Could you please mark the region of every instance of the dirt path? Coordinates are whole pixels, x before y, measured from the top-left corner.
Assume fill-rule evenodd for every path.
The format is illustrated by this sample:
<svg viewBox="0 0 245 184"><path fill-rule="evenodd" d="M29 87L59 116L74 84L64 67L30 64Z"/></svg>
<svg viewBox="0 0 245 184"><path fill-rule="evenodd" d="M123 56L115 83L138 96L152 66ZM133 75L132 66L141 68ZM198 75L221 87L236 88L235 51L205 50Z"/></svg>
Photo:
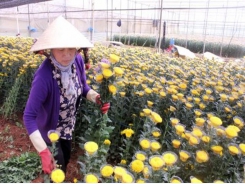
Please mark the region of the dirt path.
<svg viewBox="0 0 245 184"><path fill-rule="evenodd" d="M19 115L18 121L8 120L7 120L1 116L0 119L0 127L1 125L0 134L0 162L14 156L17 156L23 153L28 152L36 152L29 139L29 137L24 126L20 116ZM79 180L80 182L81 178L81 174L79 170L79 166L77 162L79 156L83 155L83 151L76 145L77 146L74 145L72 150L72 154L70 162L68 165L67 173L65 182L73 183L74 179L75 178ZM39 177L32 181L34 183L42 183L43 179L39 176Z"/></svg>

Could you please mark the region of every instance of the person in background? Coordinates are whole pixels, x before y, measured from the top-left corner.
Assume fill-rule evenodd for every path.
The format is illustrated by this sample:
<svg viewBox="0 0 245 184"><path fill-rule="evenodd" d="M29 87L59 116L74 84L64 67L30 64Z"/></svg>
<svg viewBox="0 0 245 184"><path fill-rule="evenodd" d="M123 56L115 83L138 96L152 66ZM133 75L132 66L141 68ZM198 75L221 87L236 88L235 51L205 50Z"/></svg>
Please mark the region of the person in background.
<svg viewBox="0 0 245 184"><path fill-rule="evenodd" d="M89 48L80 48L78 51L79 53L83 51L84 58L85 68L87 70L89 70L91 68L90 64L89 55L88 51L89 53Z"/></svg>
<svg viewBox="0 0 245 184"><path fill-rule="evenodd" d="M54 20L32 46L30 51L43 54L47 57L42 63L35 73L28 99L23 114L23 120L31 141L33 145L38 152L40 156L42 164L42 170L48 174L56 167L54 161L54 159L66 174L67 163L68 165L71 153L71 145L72 135L76 120L76 115L80 102L83 97L92 102L96 103L101 106L101 111L103 114L107 113L110 107L110 103L103 103L101 100L100 95L89 86L86 82L86 78L84 66L84 62L81 56L78 52L76 48L89 48L93 46L74 26L62 17L60 16ZM48 147L51 143L48 136L50 130L56 131L61 136L56 144L57 153L56 155L52 155ZM48 55L45 51L50 51Z"/></svg>

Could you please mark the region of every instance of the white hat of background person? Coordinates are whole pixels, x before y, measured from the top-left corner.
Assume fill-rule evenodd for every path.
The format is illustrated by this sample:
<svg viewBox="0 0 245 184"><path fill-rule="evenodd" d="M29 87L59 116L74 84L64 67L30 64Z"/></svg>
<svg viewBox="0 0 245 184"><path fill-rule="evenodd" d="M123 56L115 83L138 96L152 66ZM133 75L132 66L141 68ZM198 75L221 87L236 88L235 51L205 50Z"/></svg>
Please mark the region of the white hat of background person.
<svg viewBox="0 0 245 184"><path fill-rule="evenodd" d="M93 47L93 44L81 33L69 22L61 16L59 16L52 22L37 40L32 46L30 50L31 51L36 51L49 49L58 48L88 48Z"/></svg>

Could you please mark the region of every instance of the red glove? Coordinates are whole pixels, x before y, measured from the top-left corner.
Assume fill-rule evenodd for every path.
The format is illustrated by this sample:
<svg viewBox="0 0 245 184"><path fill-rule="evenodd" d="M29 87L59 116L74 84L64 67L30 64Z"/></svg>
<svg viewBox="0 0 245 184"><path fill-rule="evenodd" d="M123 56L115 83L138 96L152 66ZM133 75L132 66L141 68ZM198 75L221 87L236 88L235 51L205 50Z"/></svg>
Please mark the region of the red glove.
<svg viewBox="0 0 245 184"><path fill-rule="evenodd" d="M110 107L110 103L106 102L108 103L103 103L101 100L100 95L97 95L96 98L96 103L99 105L101 105L100 111L101 109L102 114L106 114L108 111Z"/></svg>
<svg viewBox="0 0 245 184"><path fill-rule="evenodd" d="M90 69L90 67L91 67L89 63L87 63L86 62L85 67L86 70Z"/></svg>
<svg viewBox="0 0 245 184"><path fill-rule="evenodd" d="M47 147L46 149L40 152L39 155L41 158L42 165L42 169L44 172L44 173L48 174L52 173L51 172L54 168L53 158L51 153Z"/></svg>
<svg viewBox="0 0 245 184"><path fill-rule="evenodd" d="M105 103L101 106L101 110L102 114L106 114L108 111L110 107L110 103Z"/></svg>

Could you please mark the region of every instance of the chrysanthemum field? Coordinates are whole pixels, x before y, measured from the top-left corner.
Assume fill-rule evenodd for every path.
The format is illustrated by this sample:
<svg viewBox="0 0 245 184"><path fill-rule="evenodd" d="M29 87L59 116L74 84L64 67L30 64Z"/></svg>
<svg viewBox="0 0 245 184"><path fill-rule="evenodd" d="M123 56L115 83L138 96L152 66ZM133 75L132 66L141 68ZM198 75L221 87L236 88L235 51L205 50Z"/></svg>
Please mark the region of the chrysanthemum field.
<svg viewBox="0 0 245 184"><path fill-rule="evenodd" d="M238 183L244 181L245 144L244 113L245 72L244 57L239 62L232 60L220 62L198 58L192 59L173 58L163 54L155 53L146 48L123 47L119 48L108 48L96 43L95 47L90 50L91 69L87 71L87 81L91 87L100 93L103 101L112 104L108 114L101 114L99 106L83 99L78 111L76 128L74 134L74 141L85 152L77 159L82 177L81 181L75 179L75 182L103 182L138 183L143 182L147 183L178 182L190 183L205 182L211 183L216 182ZM0 92L1 114L7 118L15 118L16 114L23 111L30 87L34 72L45 57L27 53L32 43L32 38L10 37L0 37ZM2 167L0 162L0 172ZM0 179L4 176L0 174Z"/></svg>

